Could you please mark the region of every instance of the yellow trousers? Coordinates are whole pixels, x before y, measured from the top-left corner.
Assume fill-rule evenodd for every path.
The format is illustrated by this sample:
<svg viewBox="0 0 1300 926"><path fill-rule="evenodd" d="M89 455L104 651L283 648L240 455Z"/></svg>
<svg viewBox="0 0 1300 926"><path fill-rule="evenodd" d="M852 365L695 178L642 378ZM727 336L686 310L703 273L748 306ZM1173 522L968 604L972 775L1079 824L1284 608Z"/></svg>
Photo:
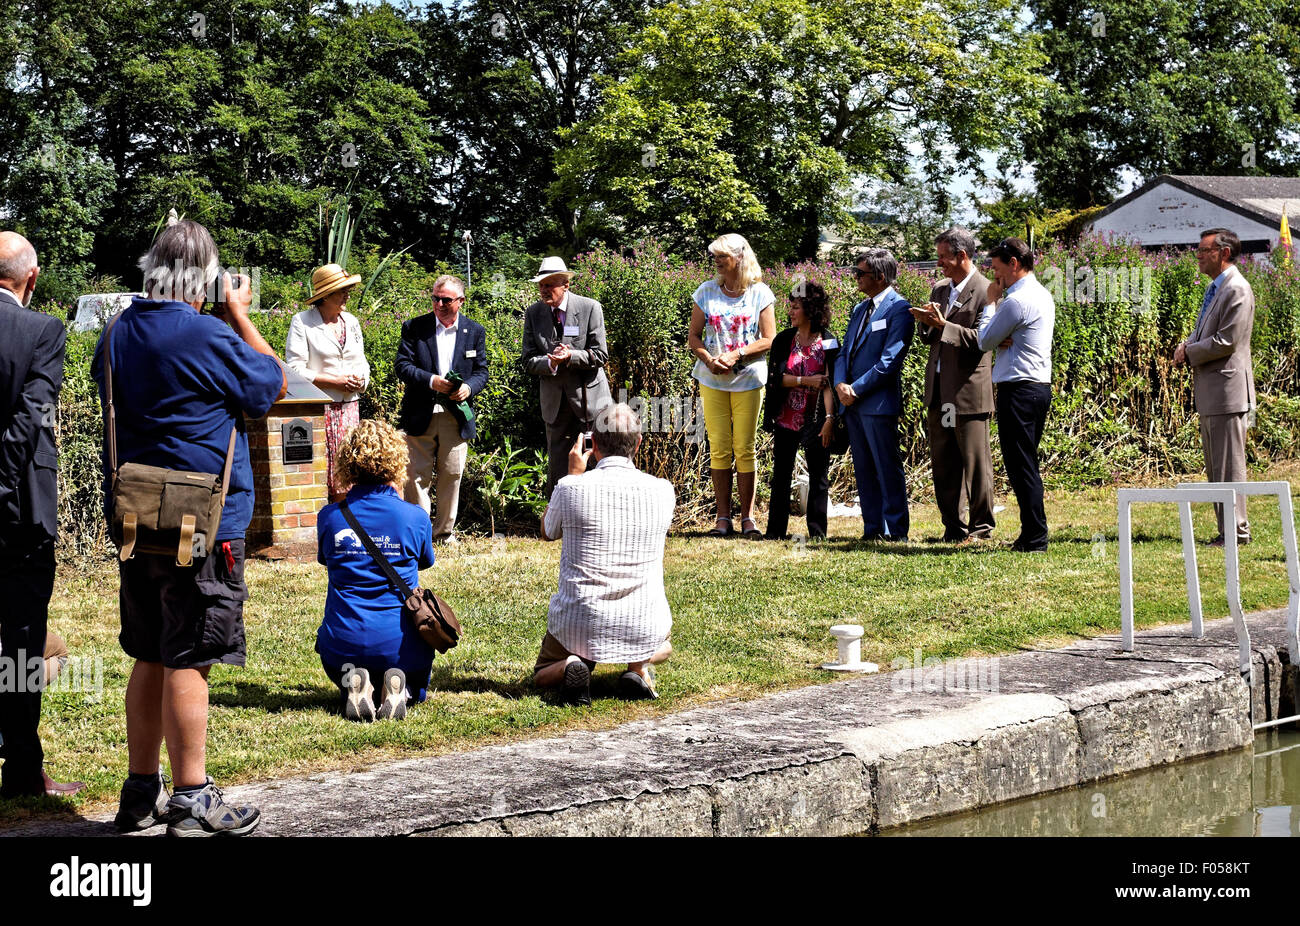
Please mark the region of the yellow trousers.
<svg viewBox="0 0 1300 926"><path fill-rule="evenodd" d="M756 470L754 450L756 431L764 390L759 388L738 392L718 390L701 384L700 393L710 447L710 468L717 470L730 470L734 460L737 473L752 473Z"/></svg>

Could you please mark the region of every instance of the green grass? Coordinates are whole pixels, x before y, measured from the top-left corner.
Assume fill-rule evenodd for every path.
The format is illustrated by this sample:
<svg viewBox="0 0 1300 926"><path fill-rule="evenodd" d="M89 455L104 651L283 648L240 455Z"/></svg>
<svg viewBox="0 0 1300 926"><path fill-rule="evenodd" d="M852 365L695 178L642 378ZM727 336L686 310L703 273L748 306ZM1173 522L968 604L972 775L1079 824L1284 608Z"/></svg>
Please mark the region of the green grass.
<svg viewBox="0 0 1300 926"><path fill-rule="evenodd" d="M1002 543L969 550L919 541L906 549L860 546L860 520L834 519L829 540L805 546L674 534L669 540L665 563L668 596L674 616L674 656L659 672L660 701L628 705L612 698L618 667L600 667L595 676L592 708L563 709L542 698L529 681L558 570L559 545L522 537L499 541L469 538L455 549L438 551L438 563L421 578L455 604L467 632L461 646L435 662L431 699L400 723L352 724L331 710L336 697L312 649L327 585L324 568L313 564L249 563L248 667L214 667L211 677L209 772L222 784L330 768L360 767L381 759L435 753L578 728L602 728L728 697L745 697L833 680L815 667L836 653L827 628L838 621L864 625L863 658L887 666L920 650L924 658L1000 653L1119 630L1115 492L1113 488L1049 494L1047 508L1053 543L1047 555L1014 554L1005 547L1019 525L1013 498L998 516ZM56 777L82 779L90 785L76 806L100 810L114 803L127 763L123 694L129 663L117 646L117 575L112 561L62 566L51 606L50 627L66 638L74 658L103 657L103 697L68 691L46 693L42 729L48 767ZM1142 628L1187 620L1177 514L1171 506L1142 506L1134 510L1136 623ZM1256 543L1242 550L1242 604L1249 610L1285 605L1287 588L1276 504L1253 498L1249 504ZM1226 615L1221 551L1201 547L1200 562L1206 617ZM934 506L914 502L912 536L919 539L941 534ZM53 810L57 801L0 802L0 821ZM1212 509L1202 505L1195 518L1201 539L1214 534ZM1292 465L1258 476L1300 481L1300 467Z"/></svg>

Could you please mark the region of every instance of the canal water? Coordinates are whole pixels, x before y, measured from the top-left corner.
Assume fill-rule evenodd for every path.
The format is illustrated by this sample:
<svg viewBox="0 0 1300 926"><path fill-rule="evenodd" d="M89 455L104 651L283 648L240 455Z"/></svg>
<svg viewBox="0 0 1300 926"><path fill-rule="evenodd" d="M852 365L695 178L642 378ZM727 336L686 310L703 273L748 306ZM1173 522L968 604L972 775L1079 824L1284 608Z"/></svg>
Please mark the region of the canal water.
<svg viewBox="0 0 1300 926"><path fill-rule="evenodd" d="M1004 804L979 811L884 831L881 836L1300 836L1300 732L1262 731L1255 740L1254 748L1154 769L1112 780Z"/></svg>

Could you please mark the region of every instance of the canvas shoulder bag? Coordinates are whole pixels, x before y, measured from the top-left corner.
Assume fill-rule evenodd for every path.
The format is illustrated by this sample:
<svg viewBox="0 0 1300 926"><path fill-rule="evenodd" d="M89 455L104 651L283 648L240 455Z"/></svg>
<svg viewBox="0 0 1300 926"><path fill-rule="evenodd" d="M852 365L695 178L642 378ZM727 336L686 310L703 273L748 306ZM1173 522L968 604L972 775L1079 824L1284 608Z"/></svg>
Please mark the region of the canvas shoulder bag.
<svg viewBox="0 0 1300 926"><path fill-rule="evenodd" d="M174 555L176 566L190 566L196 554L202 558L214 546L227 494L238 428L232 427L222 474L199 473L133 463L118 465L111 347L113 329L121 316L120 312L109 323L105 337L104 363L107 403L111 501L110 534L119 551L119 560L125 562L137 554Z"/></svg>
<svg viewBox="0 0 1300 926"><path fill-rule="evenodd" d="M403 617L412 621L421 638L438 653L444 653L457 645L462 629L453 611L447 602L425 587L412 590L358 522L345 499L339 505L345 519L401 600Z"/></svg>

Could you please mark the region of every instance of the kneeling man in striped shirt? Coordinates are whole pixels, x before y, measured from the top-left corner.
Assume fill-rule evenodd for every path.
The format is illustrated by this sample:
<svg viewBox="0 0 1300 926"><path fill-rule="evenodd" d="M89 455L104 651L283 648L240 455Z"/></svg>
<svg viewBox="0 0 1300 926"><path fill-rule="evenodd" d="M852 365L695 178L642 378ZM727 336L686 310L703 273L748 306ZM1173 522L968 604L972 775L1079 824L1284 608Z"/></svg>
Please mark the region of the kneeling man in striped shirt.
<svg viewBox="0 0 1300 926"><path fill-rule="evenodd" d="M591 449L584 449L584 435L580 435L568 455L568 475L558 481L542 519L542 537L546 540L562 539L559 588L550 601L547 629L535 668L534 682L541 688L560 688L562 704L591 704L590 674L598 662L628 665L618 682L619 696L629 699L656 699L652 666L669 658L671 615L664 589L663 552L676 501L672 483L637 470L633 461L641 440L641 423L628 404L606 406L596 417ZM588 457L594 457L597 465L587 473Z"/></svg>

